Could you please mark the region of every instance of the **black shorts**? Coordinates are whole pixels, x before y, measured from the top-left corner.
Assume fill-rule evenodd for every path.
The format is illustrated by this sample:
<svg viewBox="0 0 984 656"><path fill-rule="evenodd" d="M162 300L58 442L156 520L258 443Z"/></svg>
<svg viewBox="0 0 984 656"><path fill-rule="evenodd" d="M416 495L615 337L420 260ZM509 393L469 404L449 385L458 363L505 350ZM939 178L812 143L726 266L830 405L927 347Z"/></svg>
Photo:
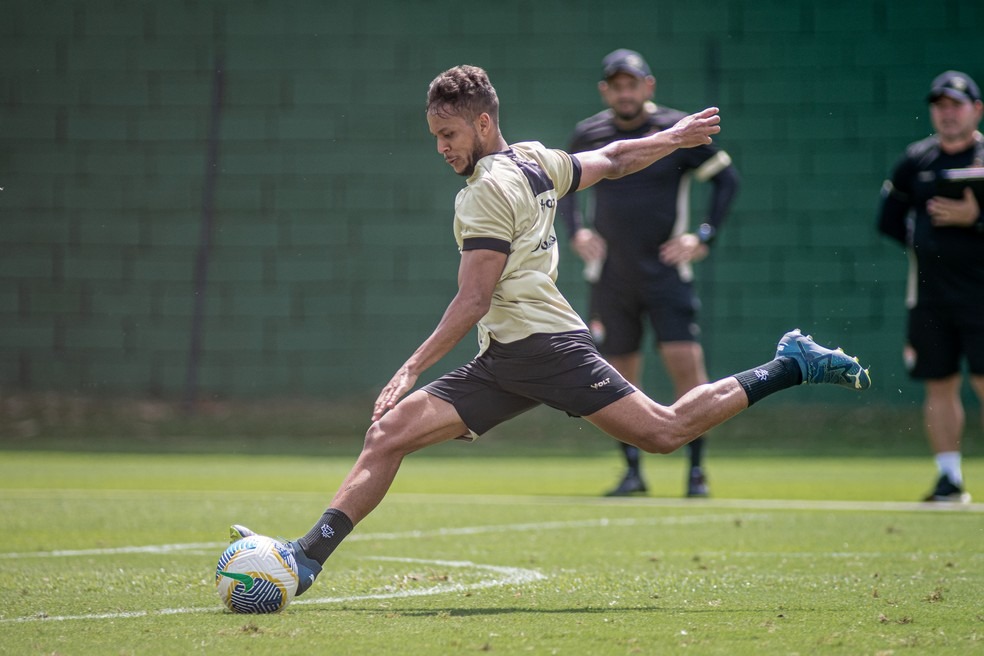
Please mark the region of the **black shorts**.
<svg viewBox="0 0 984 656"><path fill-rule="evenodd" d="M908 319L908 340L916 355L909 372L914 379L941 379L960 372L961 358L966 356L970 372L975 375L984 375L984 302L973 305L959 306L936 304L921 304L909 310Z"/></svg>
<svg viewBox="0 0 984 656"><path fill-rule="evenodd" d="M658 290L645 290L642 286L626 285L607 285L602 282L592 285L590 306L593 333L601 353L605 355L624 355L641 350L645 319L652 327L657 345L663 342L699 342L700 331L696 318L700 304L695 294L691 283L676 280L660 284Z"/></svg>
<svg viewBox="0 0 984 656"><path fill-rule="evenodd" d="M536 334L515 342L504 344L493 341L485 352L470 362L423 387L424 391L452 404L475 438L501 423L542 404L567 412L571 416L590 415L636 390L598 352L588 332L576 331L556 334Z"/></svg>

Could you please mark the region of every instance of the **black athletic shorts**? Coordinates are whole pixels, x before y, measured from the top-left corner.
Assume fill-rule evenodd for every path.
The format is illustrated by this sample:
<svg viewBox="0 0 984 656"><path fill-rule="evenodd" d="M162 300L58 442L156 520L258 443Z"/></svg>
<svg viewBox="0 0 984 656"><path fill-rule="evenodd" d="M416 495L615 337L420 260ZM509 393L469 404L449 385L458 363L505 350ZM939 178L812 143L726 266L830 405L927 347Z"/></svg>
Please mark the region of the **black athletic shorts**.
<svg viewBox="0 0 984 656"><path fill-rule="evenodd" d="M653 329L656 343L669 342L699 342L700 331L696 318L700 304L690 283L675 280L671 285L668 281L657 290L644 290L643 286L627 285L607 285L601 282L591 286L591 308L592 330L597 340L600 352L605 355L623 355L640 351L646 320Z"/></svg>
<svg viewBox="0 0 984 656"><path fill-rule="evenodd" d="M504 344L493 341L485 352L470 362L423 387L424 391L452 404L470 431L471 439L481 435L500 423L542 404L567 412L571 417L590 415L636 390L599 354L587 330L554 334L536 334L518 341Z"/></svg>
<svg viewBox="0 0 984 656"><path fill-rule="evenodd" d="M970 373L984 376L984 301L973 305L957 306L941 304L920 304L910 310L908 317L908 341L916 354L910 370L911 377L917 379L941 379L960 372L962 356L968 360Z"/></svg>

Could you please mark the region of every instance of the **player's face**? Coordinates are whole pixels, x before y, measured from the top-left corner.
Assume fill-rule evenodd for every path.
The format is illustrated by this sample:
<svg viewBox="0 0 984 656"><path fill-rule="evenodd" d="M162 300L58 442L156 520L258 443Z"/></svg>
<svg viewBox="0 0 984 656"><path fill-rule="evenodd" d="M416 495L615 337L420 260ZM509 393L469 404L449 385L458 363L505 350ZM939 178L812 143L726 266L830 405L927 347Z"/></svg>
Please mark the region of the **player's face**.
<svg viewBox="0 0 984 656"><path fill-rule="evenodd" d="M618 118L624 121L630 121L639 117L643 111L645 102L652 97L655 82L651 77L641 78L625 73L619 73L600 83L599 88L605 102L615 113Z"/></svg>
<svg viewBox="0 0 984 656"><path fill-rule="evenodd" d="M484 154L479 132L475 122L456 114L444 115L428 111L427 116L428 125L431 133L436 139L438 152L453 169L459 175L466 177L471 176L478 161Z"/></svg>
<svg viewBox="0 0 984 656"><path fill-rule="evenodd" d="M946 96L942 96L930 105L930 113L934 128L942 141L947 142L959 142L971 139L981 120L982 110L982 104L978 102L960 101Z"/></svg>

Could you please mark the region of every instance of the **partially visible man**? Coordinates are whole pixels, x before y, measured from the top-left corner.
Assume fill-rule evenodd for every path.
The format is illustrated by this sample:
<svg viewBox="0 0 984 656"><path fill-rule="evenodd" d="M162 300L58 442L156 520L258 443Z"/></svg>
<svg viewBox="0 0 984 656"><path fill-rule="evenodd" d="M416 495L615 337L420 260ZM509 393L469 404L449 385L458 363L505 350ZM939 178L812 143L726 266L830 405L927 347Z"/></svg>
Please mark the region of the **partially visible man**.
<svg viewBox="0 0 984 656"><path fill-rule="evenodd" d="M965 72L947 71L934 78L927 99L935 135L910 144L882 189L882 202L877 229L909 248L910 266L906 303L909 310L905 361L911 376L925 384L924 422L938 470L936 486L923 500L970 502L970 495L965 492L961 463L961 439L966 418L959 391L963 380L961 365L965 358L969 364L970 382L978 398L984 401L984 225L979 202L969 187L963 188L956 199L942 196L939 182L946 177L945 170L984 166L984 139L978 129L984 109L978 85Z"/></svg>
<svg viewBox="0 0 984 656"><path fill-rule="evenodd" d="M697 317L700 302L693 289L693 264L703 260L737 193L739 178L728 154L709 143L692 149L681 149L630 176L601 182L592 189L590 221L586 221L577 198L569 195L560 201L559 214L567 226L572 247L584 261L591 288L589 325L601 353L629 381L641 387L643 360L641 346L646 322L652 327L658 351L673 385L675 399L708 380ZM593 150L618 140L635 139L671 128L685 113L652 103L656 82L647 63L638 52L621 48L604 57L600 95L609 108L578 123L567 151L574 153ZM703 462L705 440L702 436L688 444L689 462L685 493L689 498L709 495ZM608 496L620 496L646 491L638 448L621 442L626 464L625 475ZM691 181L712 182L706 219L695 229L691 227L689 198Z"/></svg>

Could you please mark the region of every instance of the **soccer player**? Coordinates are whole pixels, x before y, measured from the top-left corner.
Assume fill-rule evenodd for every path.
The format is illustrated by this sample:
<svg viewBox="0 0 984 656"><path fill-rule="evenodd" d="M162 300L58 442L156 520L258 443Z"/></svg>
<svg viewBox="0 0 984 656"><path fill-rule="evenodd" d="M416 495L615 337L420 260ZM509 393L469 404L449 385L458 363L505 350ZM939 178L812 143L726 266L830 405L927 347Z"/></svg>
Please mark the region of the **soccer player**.
<svg viewBox="0 0 984 656"><path fill-rule="evenodd" d="M558 247L553 225L558 198L606 179L632 174L678 149L706 145L720 129L717 107L685 117L670 128L644 138L613 143L601 149L572 155L531 141L509 145L500 132L497 94L482 68L460 65L437 76L428 88L426 119L440 155L467 182L456 198L453 231L461 254L457 292L436 327L384 387L376 400L362 451L325 512L306 535L287 543L297 558L300 572L299 595L307 590L336 546L383 500L405 456L426 447L457 438L473 439L499 424L542 403L585 419L610 435L649 452L670 453L769 394L804 383L829 383L861 391L870 387L869 373L843 351L824 348L795 329L782 336L775 359L730 377L692 389L671 406L662 406L641 393L600 356L584 323L556 287ZM418 377L477 326L480 354L466 364L411 393ZM234 524L232 538L254 534L247 528Z"/></svg>
<svg viewBox="0 0 984 656"><path fill-rule="evenodd" d="M882 189L882 204L877 227L884 234L906 246L910 252L910 273L907 297L908 325L904 356L911 377L925 383L924 422L938 470L937 482L924 501L971 501L963 486L960 443L966 415L961 400L961 362L965 357L969 365L971 385L979 399L984 401L984 218L977 198L968 186L958 198L946 198L936 192L942 170L984 166L984 138L978 130L984 110L979 87L966 73L948 70L933 79L927 101L935 134L909 145Z"/></svg>
<svg viewBox="0 0 984 656"><path fill-rule="evenodd" d="M704 259L738 191L739 178L728 154L710 143L691 148L677 150L635 174L612 180L604 180L593 187L590 203L593 229L586 224L577 198L570 194L561 199L557 214L566 224L572 247L586 263L585 270L592 282L588 325L602 355L631 383L641 387L643 359L640 349L646 321L652 327L660 357L671 380L676 398L708 380L697 318L700 303L693 289L693 264ZM647 63L638 52L619 48L603 58L599 92L608 108L578 123L567 152L591 151L618 140L639 138L672 127L685 113L652 103L656 82ZM620 442L627 467L623 478L607 495L620 496L646 491L638 447ZM704 436L688 443L689 463L685 492L687 497L706 497L709 491L703 466ZM695 229L690 230L689 189L693 180L711 182L707 219Z"/></svg>

